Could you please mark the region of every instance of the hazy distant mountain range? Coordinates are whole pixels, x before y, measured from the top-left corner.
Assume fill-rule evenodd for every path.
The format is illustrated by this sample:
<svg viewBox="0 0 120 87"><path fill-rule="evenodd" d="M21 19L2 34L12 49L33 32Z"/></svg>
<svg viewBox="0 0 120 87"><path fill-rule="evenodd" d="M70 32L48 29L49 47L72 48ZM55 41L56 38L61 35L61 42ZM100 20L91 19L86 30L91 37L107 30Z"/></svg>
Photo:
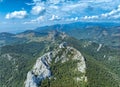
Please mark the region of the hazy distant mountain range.
<svg viewBox="0 0 120 87"><path fill-rule="evenodd" d="M56 30L62 32L64 32L70 36L74 37L79 40L82 39L84 39L95 42L107 45L114 47L118 47L120 46L119 42L120 42L119 36L120 38L120 28L119 23L93 23L89 22L87 23L79 22L75 22L77 23L65 24L60 24L48 26L42 27L40 27L34 30L28 30L20 33L14 34L3 32L5 33L0 33L0 45L4 45L4 43L6 44L13 43L17 43L21 42L19 43L26 41L32 37L37 37L46 35L51 31Z"/></svg>

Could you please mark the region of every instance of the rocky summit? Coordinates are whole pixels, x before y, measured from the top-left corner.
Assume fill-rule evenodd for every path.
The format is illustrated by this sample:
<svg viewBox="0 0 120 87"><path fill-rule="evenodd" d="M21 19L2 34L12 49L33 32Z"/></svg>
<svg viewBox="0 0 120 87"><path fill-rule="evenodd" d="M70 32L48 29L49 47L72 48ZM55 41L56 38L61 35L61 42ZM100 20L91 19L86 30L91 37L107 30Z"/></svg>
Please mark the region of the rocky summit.
<svg viewBox="0 0 120 87"><path fill-rule="evenodd" d="M42 56L37 59L36 62L31 70L28 72L27 77L25 83L25 87L40 87L42 83L42 81L44 81L47 77L50 81L53 77L56 80L61 78L56 78L54 74L51 69L53 66L51 65L56 64L56 66L57 68L57 64L60 63L61 63L61 65L67 62L75 62L75 68L74 66L72 71L75 73L78 73L82 75L77 75L73 77L72 76L70 77L65 77L70 79L71 78L78 82L79 83L83 82L87 83L86 71L86 67L85 60L83 56L79 51L72 47L68 46L66 42L64 42L60 44L57 48L50 52L46 53ZM72 72L71 74L73 74Z"/></svg>

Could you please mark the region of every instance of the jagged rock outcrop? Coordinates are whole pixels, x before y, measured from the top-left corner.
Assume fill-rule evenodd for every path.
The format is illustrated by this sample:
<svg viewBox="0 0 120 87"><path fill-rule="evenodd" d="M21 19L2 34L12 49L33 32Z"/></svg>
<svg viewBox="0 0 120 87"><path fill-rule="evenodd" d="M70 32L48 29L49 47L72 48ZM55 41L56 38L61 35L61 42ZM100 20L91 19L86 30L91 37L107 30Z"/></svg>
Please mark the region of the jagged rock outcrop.
<svg viewBox="0 0 120 87"><path fill-rule="evenodd" d="M51 68L51 63L55 62L53 63L61 62L61 64L66 62L70 60L74 61L74 60L78 61L77 63L77 67L75 67L74 71L78 71L78 72L82 73L82 75L74 78L76 79L74 80L87 82L87 77L85 76L86 70L86 66L84 58L80 52L74 48L69 46L68 46L66 42L61 43L58 47L59 48L57 48L52 51L47 53L41 57L37 59L37 60L32 70L28 72L26 81L25 82L25 87L36 87L40 86L42 80L46 79L47 77L51 77L52 74L51 73L50 66Z"/></svg>
<svg viewBox="0 0 120 87"><path fill-rule="evenodd" d="M49 64L51 63L52 59L52 52L48 52L50 53L47 53L41 57L37 59L36 63L31 71L29 71L27 75L27 79L25 83L25 87L38 87L41 81L47 77L50 77L51 75L51 73L49 69L50 68Z"/></svg>

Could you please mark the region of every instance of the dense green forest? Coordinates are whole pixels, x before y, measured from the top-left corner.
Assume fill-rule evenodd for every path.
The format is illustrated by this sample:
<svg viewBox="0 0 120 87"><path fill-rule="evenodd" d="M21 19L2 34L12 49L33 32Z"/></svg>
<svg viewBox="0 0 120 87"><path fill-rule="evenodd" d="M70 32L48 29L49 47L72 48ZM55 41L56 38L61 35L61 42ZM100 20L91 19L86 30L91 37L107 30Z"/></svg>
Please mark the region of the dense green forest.
<svg viewBox="0 0 120 87"><path fill-rule="evenodd" d="M48 33L44 32L44 35L42 31L42 33L35 33L38 35L35 35L30 38L27 38L30 36L25 37L23 41L25 41L20 43L18 42L14 42L10 44L6 45L0 47L0 87L24 87L24 82L25 82L28 71L31 70L37 59L37 58L41 56L47 52L51 51L56 48L56 46L62 42L67 42L68 45L75 48L80 51L83 56L84 56L87 69L86 68L87 83L83 82L76 82L73 77L77 76L82 74L83 73L74 72L73 69L78 61L68 61L62 64L60 62L56 63L53 62L50 67L51 73L52 71L52 76L51 78L47 78L42 81L40 87L120 87L120 54L120 50L112 47L108 45L102 43L102 44L101 48L97 51L101 43L96 43L98 42L91 41L88 39L81 39L79 40L74 38L67 35L66 34L66 38L62 39L61 38L61 32L58 33L58 31L55 35L51 35L55 37L51 39L49 34L47 40L46 37ZM44 37L38 41L32 39L38 39L38 37ZM24 32L24 34L28 34L32 32ZM54 79L58 78L57 79L57 80Z"/></svg>
<svg viewBox="0 0 120 87"><path fill-rule="evenodd" d="M98 45L97 43L93 43L86 47L86 48L82 45L85 45L86 42L89 43L89 41L83 40L79 41L72 38L71 38L67 40L69 44L70 44L79 50L80 50L86 59L87 69L88 85L88 87L102 87L100 86L105 87L119 87L120 81L120 73L119 75L120 71L120 57L119 59L120 54L118 50L113 49L106 46L102 46L104 47L98 52L96 52L96 47L97 49ZM110 57L114 58L113 60L109 60L108 58ZM104 55L107 55L106 59L105 57L104 59Z"/></svg>
<svg viewBox="0 0 120 87"><path fill-rule="evenodd" d="M24 80L25 82L27 72L32 68L37 58L41 55L44 50L45 46L45 43L43 42L39 43L35 43L33 42L34 43L23 44L15 45L11 45L5 46L1 48L0 61L0 69L1 67L0 74L0 87L4 87L4 85L8 87L24 87Z"/></svg>

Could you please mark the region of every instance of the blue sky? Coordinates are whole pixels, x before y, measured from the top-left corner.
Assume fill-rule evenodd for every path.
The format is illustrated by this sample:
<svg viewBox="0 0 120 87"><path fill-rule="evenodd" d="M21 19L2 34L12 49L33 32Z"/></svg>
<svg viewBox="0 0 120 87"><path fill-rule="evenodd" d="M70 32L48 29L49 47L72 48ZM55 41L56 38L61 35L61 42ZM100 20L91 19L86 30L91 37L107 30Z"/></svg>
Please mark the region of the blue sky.
<svg viewBox="0 0 120 87"><path fill-rule="evenodd" d="M103 22L101 21L108 22L120 22L120 0L0 0L0 32L7 31L15 31L19 30L33 29L40 26L49 25L59 23L65 23L81 21L84 22L92 21L97 22Z"/></svg>

